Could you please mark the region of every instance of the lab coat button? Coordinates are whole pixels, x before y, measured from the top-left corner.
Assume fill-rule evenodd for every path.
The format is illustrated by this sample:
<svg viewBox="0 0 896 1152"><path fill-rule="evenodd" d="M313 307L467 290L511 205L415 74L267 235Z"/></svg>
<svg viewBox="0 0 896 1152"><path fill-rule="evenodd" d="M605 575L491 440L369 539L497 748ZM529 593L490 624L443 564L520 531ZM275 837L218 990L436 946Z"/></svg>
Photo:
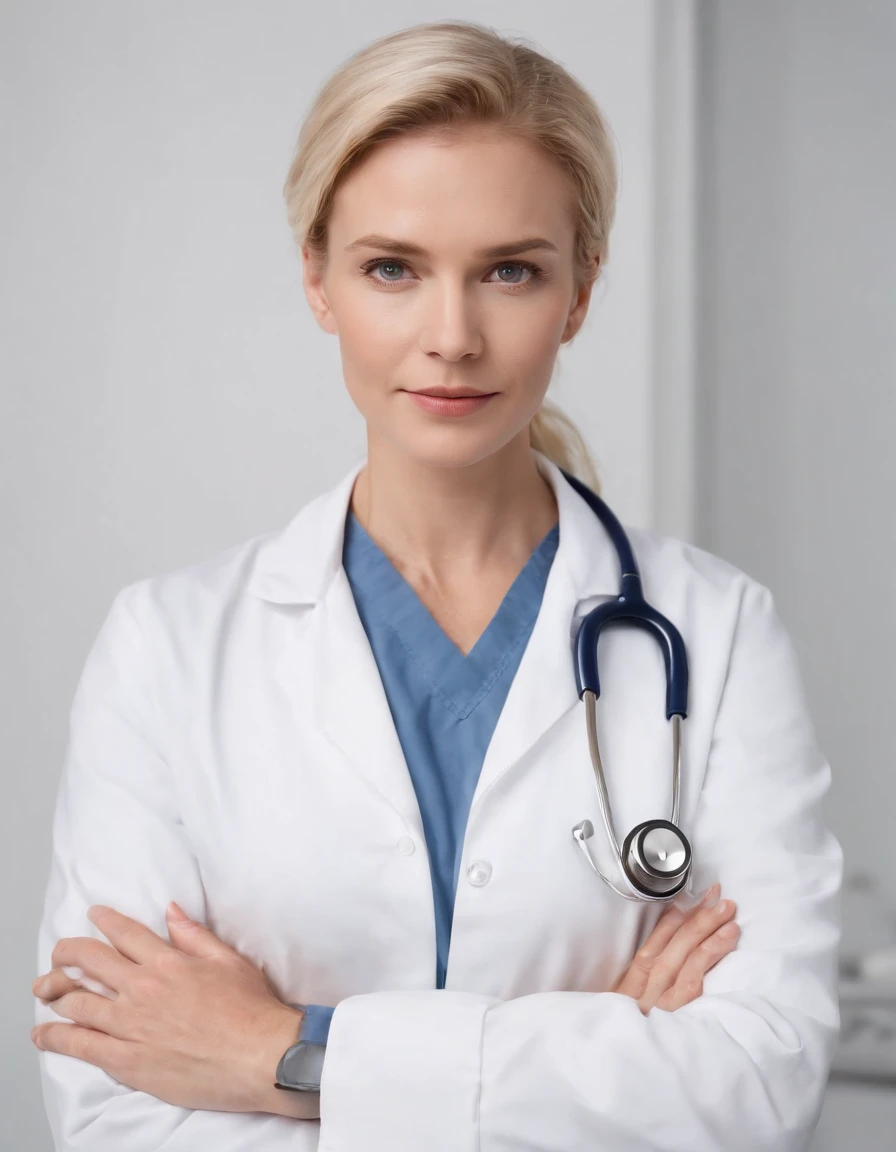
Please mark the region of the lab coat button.
<svg viewBox="0 0 896 1152"><path fill-rule="evenodd" d="M415 844L412 837L405 835L400 838L397 845L398 851L404 856L408 856L414 853L415 849Z"/></svg>
<svg viewBox="0 0 896 1152"><path fill-rule="evenodd" d="M482 886L488 883L492 873L492 866L489 861L481 860L477 860L470 865L468 869L468 878L470 883L475 886Z"/></svg>

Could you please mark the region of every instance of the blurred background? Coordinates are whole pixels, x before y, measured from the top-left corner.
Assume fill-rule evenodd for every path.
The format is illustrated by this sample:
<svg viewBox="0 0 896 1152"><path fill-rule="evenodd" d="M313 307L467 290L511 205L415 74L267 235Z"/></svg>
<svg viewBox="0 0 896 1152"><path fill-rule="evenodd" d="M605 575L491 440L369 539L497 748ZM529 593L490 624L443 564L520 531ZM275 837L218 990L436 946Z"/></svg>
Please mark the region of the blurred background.
<svg viewBox="0 0 896 1152"><path fill-rule="evenodd" d="M528 39L583 80L608 115L622 163L620 197L609 262L581 334L565 349L551 397L576 420L594 454L608 500L624 520L688 539L734 563L771 588L799 653L819 740L833 767L825 814L845 851L841 1001L844 1030L812 1152L890 1148L896 1126L896 778L892 753L896 631L889 593L896 556L896 393L892 387L896 357L896 147L896 6L888 0L570 0L462 3L326 4L317 10L296 0L130 0L8 0L0 6L1 152L0 510L7 547L0 611L8 802L0 812L6 939L0 1009L0 1147L6 1152L51 1150L31 1040L37 929L49 865L51 820L75 682L100 621L122 585L184 564L283 524L365 452L364 427L343 386L336 341L319 330L306 304L280 192L303 114L324 78L361 45L398 28L432 19L467 18Z"/></svg>

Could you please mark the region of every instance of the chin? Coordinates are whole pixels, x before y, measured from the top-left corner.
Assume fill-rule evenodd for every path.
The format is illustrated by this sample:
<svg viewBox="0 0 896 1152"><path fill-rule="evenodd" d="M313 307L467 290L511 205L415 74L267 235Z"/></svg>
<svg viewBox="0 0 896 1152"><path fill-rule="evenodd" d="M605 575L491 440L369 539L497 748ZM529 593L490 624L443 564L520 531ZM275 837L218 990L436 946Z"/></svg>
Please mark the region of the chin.
<svg viewBox="0 0 896 1152"><path fill-rule="evenodd" d="M494 433L489 435L485 429L481 428L477 430L467 429L464 434L458 434L460 430L442 430L431 436L420 435L407 439L402 438L403 451L418 463L436 468L462 468L476 465L505 449L513 437Z"/></svg>

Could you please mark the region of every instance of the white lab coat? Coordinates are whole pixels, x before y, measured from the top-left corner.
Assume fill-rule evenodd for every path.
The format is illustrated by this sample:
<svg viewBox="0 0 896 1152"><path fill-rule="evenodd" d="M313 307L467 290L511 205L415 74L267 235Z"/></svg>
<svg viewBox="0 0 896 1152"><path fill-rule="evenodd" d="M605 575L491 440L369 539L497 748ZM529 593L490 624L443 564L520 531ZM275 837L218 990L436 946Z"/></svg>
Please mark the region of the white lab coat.
<svg viewBox="0 0 896 1152"><path fill-rule="evenodd" d="M91 1064L54 1053L40 1052L43 1090L57 1149L97 1152L607 1152L764 1152L805 1149L816 1122L839 1028L836 974L842 853L820 812L831 772L815 741L794 652L768 590L720 558L652 531L629 529L648 598L682 630L690 662L689 716L683 724L681 825L693 844L695 888L717 881L738 906L739 943L705 978L702 997L678 1011L642 1013L634 1000L609 991L665 907L623 901L595 876L572 837L572 825L588 816L605 870L611 872L571 653L578 617L618 589L619 563L604 528L550 460L535 453L558 498L561 536L536 623L486 755L465 834L445 990L435 989L436 949L431 879L420 812L380 680L341 562L342 531L351 488L363 460L285 526L190 566L137 582L119 591L89 653L72 706L69 742L53 825L53 855L39 942L38 971L48 970L52 946L61 936L102 935L85 917L89 904L108 903L167 938L163 911L171 898L260 965L285 1001L337 1004L323 1074L319 1120L183 1109L129 1089ZM600 643L599 731L617 832L671 813L671 738L661 651L648 634L630 627L609 629ZM59 1018L37 1002L36 1021Z"/></svg>

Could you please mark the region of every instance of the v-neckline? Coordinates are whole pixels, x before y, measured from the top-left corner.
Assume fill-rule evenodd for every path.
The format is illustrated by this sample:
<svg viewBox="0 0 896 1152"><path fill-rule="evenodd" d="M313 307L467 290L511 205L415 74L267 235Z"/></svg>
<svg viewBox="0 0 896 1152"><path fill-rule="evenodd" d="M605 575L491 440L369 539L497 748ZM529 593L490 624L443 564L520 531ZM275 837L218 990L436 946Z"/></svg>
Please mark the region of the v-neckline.
<svg viewBox="0 0 896 1152"><path fill-rule="evenodd" d="M352 582L354 595L361 598L365 610L372 612L393 632L433 689L439 693L451 710L463 719L484 699L533 626L539 610L547 578L559 541L559 521L548 531L530 555L470 652L465 655L444 631L408 581L366 531L349 506L344 547L352 563L363 565L364 583Z"/></svg>

